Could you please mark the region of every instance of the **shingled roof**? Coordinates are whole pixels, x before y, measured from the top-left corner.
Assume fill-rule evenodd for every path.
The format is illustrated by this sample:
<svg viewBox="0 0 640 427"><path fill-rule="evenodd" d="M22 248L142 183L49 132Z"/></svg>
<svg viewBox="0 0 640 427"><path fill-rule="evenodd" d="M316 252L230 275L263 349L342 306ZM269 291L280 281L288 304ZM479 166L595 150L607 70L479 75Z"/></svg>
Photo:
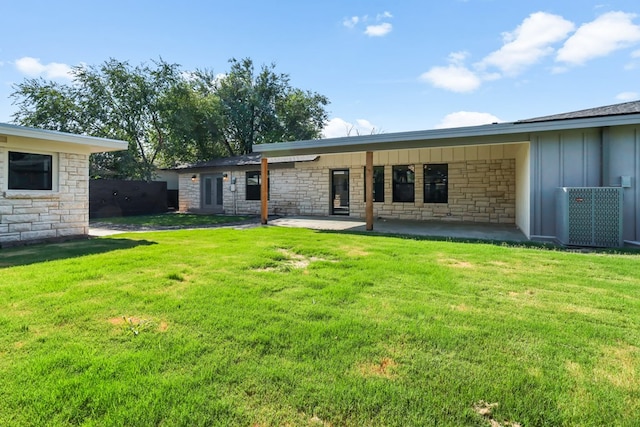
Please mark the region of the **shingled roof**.
<svg viewBox="0 0 640 427"><path fill-rule="evenodd" d="M552 121L586 118L608 116L635 114L640 113L640 100L617 104L593 108L553 115L539 117L517 121L516 123L530 123Z"/></svg>

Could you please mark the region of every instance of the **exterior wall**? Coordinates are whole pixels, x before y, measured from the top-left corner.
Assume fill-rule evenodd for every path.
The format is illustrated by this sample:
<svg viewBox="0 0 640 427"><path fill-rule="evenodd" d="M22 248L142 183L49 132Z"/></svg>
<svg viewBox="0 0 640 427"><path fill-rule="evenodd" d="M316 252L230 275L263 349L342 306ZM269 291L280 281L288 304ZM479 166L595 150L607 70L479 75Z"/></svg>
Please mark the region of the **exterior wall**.
<svg viewBox="0 0 640 427"><path fill-rule="evenodd" d="M531 238L530 219L530 205L531 195L530 186L531 182L530 175L530 143L519 144L516 153L516 224L520 230L524 233L527 238Z"/></svg>
<svg viewBox="0 0 640 427"><path fill-rule="evenodd" d="M374 166L385 166L385 202L374 203L374 217L427 220L466 221L515 224L516 220L516 160L526 144L435 148L374 152ZM350 217L365 217L364 184L365 153L322 155L314 162L299 162L294 165L270 165L270 191L269 214L325 216L330 214L330 178L332 169L348 169L350 173ZM232 170L215 170L219 173L227 173L230 179L224 183L224 212L228 214L260 214L260 201L247 201L245 189L245 171L260 170L260 165ZM428 163L447 163L449 178L449 204L431 204L423 202L423 178L422 165ZM416 165L415 201L411 203L392 202L392 165ZM200 206L200 190L199 173L195 182L191 181L192 172L180 173L180 211L197 211ZM236 192L231 191L232 178L236 178Z"/></svg>
<svg viewBox="0 0 640 427"><path fill-rule="evenodd" d="M179 211L185 212L190 211L195 211L200 209L200 183L199 174L187 173L181 173L179 176ZM192 180L192 175L196 175L196 179Z"/></svg>
<svg viewBox="0 0 640 427"><path fill-rule="evenodd" d="M603 186L621 186L621 176L631 176L631 187L623 189L623 240L640 242L640 187L639 183L640 173L640 126L622 126L605 129L603 145Z"/></svg>
<svg viewBox="0 0 640 427"><path fill-rule="evenodd" d="M178 176L177 172L170 170L161 170L156 172L156 175L154 181L165 181L167 184L167 190L178 190Z"/></svg>
<svg viewBox="0 0 640 427"><path fill-rule="evenodd" d="M6 166L8 148L0 147L0 246L15 244L22 241L51 239L79 235L86 235L88 231L89 211L88 182L89 172L88 154L52 153L57 161L57 167L54 159L54 187L52 191L7 190Z"/></svg>
<svg viewBox="0 0 640 427"><path fill-rule="evenodd" d="M532 135L530 147L531 185L531 238L554 239L556 236L556 207L555 196L558 187L597 187L602 185L601 172L602 165L601 158L601 151L602 131L598 129L585 129L572 131L554 132L546 132Z"/></svg>
<svg viewBox="0 0 640 427"><path fill-rule="evenodd" d="M373 162L375 166L385 165L385 202L374 202L374 216L380 218L390 218L424 220L432 219L454 221L467 221L497 223L515 223L515 156L517 144L505 145L403 150L375 152ZM335 169L350 169L350 216L363 218L365 214L364 185L365 153L352 153L321 156L319 162L295 164L299 180L296 187L301 189L299 194L306 203L301 206L300 215L328 215L330 211L330 170ZM423 202L423 178L422 165L429 163L447 163L449 180L449 204L431 204ZM415 165L415 201L411 203L392 202L392 165ZM295 199L295 187L289 196Z"/></svg>

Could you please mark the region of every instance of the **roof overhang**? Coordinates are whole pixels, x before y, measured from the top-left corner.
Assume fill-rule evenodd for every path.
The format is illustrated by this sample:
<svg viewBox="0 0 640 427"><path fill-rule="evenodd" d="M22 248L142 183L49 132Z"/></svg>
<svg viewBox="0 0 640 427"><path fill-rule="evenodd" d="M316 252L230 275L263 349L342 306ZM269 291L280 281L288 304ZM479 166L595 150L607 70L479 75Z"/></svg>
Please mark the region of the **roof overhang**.
<svg viewBox="0 0 640 427"><path fill-rule="evenodd" d="M199 164L185 165L171 169L179 173L188 172L193 172L201 170L224 170L251 167L260 166L262 156L258 153L254 153L257 155L251 155L250 159L245 158L248 156L222 158L212 161ZM311 162L315 161L320 157L316 154L310 155L282 156L267 159L269 164L286 166L301 162Z"/></svg>
<svg viewBox="0 0 640 427"><path fill-rule="evenodd" d="M628 115L599 117L541 122L525 123L521 122L499 123L487 125L383 134L277 143L257 145L253 147L254 151L262 153L266 157L273 157L312 154L323 154L357 152L422 148L432 148L475 145L502 144L527 142L531 140L532 134L544 132L573 130L628 125L640 125L640 114L630 114Z"/></svg>
<svg viewBox="0 0 640 427"><path fill-rule="evenodd" d="M78 147L78 151L88 151L92 153L101 152L126 150L128 147L128 143L124 141L73 134L48 130L38 129L3 123L0 123L0 139L9 139L8 137L14 137L41 140L64 144Z"/></svg>

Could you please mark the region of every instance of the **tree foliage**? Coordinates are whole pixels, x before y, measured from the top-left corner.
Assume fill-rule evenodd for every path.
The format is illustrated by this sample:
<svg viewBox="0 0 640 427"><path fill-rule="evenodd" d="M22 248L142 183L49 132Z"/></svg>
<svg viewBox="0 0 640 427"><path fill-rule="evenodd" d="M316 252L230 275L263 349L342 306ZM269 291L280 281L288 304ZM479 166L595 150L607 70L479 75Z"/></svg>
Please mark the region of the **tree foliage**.
<svg viewBox="0 0 640 427"><path fill-rule="evenodd" d="M325 109L328 99L316 93L291 87L288 74L275 73L275 65L263 66L256 72L251 59L231 60L229 73L217 76L209 69L186 73L177 65L160 60L134 67L127 62L111 59L98 66L78 66L72 70L73 82L67 85L40 79L29 79L15 86L12 96L18 108L13 117L15 122L22 125L129 141L129 151L92 155L91 175L150 180L156 168L208 160L218 157L250 153L255 144L319 138L327 116Z"/></svg>

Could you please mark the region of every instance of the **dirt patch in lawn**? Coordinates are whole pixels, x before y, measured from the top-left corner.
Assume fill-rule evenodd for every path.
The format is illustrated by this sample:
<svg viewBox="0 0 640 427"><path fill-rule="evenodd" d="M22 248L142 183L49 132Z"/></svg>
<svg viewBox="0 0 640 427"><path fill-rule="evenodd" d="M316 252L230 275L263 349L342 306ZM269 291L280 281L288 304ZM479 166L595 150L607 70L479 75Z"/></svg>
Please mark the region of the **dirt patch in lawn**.
<svg viewBox="0 0 640 427"><path fill-rule="evenodd" d="M470 306L469 308L466 304L462 303L462 304L451 306L451 309L455 311L457 311L466 312L470 310Z"/></svg>
<svg viewBox="0 0 640 427"><path fill-rule="evenodd" d="M630 345L626 345L604 347L602 350L602 355L599 360L598 364L594 369L594 378L599 379L604 379L616 387L631 391L640 389L636 367L639 363L640 353L638 348Z"/></svg>
<svg viewBox="0 0 640 427"><path fill-rule="evenodd" d="M119 317L114 317L107 320L111 325L117 326L120 329L132 333L137 336L140 332L153 330L161 332L166 332L169 327L168 323L164 321L157 322L152 319L133 316L123 316Z"/></svg>
<svg viewBox="0 0 640 427"><path fill-rule="evenodd" d="M362 247L351 246L347 245L343 245L339 247L339 249L345 252L350 256L356 256L354 257L363 256L368 256L369 252L365 251Z"/></svg>
<svg viewBox="0 0 640 427"><path fill-rule="evenodd" d="M389 379L395 378L397 368L397 364L393 359L388 357L384 357L378 362L367 362L363 363L358 366L358 371L362 376L367 377L381 377Z"/></svg>
<svg viewBox="0 0 640 427"><path fill-rule="evenodd" d="M469 268L473 268L475 267L472 263L455 259L449 258L439 258L438 261L439 263L450 267L457 268L462 268L464 269Z"/></svg>
<svg viewBox="0 0 640 427"><path fill-rule="evenodd" d="M520 295L533 296L534 294L534 292L530 290L526 290L522 292L520 292L511 291L507 294L510 296L513 297L522 296Z"/></svg>
<svg viewBox="0 0 640 427"><path fill-rule="evenodd" d="M321 261L327 261L327 259L316 257L308 257L304 255L298 254L288 249L282 248L278 248L275 250L285 258L277 261L278 265L254 269L257 271L279 271L291 269L306 269L312 262Z"/></svg>
<svg viewBox="0 0 640 427"><path fill-rule="evenodd" d="M497 402L491 403L486 402L482 400L474 404L473 408L474 412L483 417L489 422L491 427L521 427L520 423L509 421L504 421L500 422L493 418L492 411L500 405Z"/></svg>

